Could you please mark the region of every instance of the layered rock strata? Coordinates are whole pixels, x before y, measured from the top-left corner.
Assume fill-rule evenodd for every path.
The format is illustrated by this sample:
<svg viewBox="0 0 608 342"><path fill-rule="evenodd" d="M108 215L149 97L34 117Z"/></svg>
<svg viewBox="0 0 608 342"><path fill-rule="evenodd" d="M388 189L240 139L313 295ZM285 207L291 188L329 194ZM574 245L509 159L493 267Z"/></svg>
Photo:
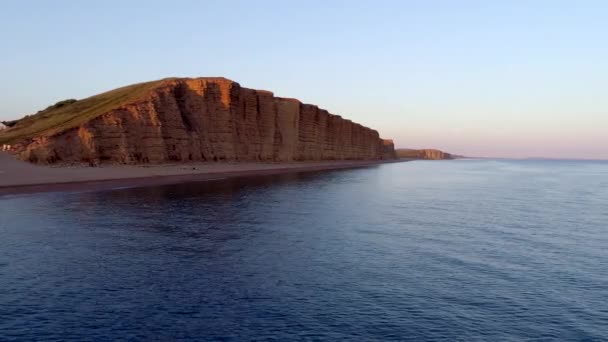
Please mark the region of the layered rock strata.
<svg viewBox="0 0 608 342"><path fill-rule="evenodd" d="M22 159L40 163L79 162L97 163L102 162L130 164L190 161L270 161L345 160L372 160L395 158L393 142L380 139L378 132L330 113L314 105L304 104L294 99L275 97L271 92L244 88L237 83L224 78L197 78L193 79L167 79L138 100L110 110L76 127L51 135L42 135L21 143L18 152Z"/></svg>

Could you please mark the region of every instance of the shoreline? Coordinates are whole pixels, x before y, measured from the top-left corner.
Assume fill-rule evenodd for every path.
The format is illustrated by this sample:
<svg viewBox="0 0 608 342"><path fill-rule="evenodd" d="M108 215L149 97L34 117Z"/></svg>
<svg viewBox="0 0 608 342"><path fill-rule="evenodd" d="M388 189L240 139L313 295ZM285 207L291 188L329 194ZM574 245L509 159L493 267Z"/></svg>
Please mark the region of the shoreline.
<svg viewBox="0 0 608 342"><path fill-rule="evenodd" d="M103 165L99 167L73 166L56 167L35 165L17 160L6 154L0 154L0 197L11 195L57 192L88 191L100 191L121 188L133 188L205 181L221 180L229 178L263 176L291 173L326 171L358 168L384 164L410 161L405 160L337 161L313 161L276 163L226 162L143 165Z"/></svg>

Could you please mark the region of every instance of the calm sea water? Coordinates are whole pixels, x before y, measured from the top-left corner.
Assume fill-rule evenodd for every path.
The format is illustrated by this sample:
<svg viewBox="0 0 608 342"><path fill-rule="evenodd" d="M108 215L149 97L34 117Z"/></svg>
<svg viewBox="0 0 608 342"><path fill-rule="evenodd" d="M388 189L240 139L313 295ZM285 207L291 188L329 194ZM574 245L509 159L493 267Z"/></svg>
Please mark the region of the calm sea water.
<svg viewBox="0 0 608 342"><path fill-rule="evenodd" d="M0 198L0 341L79 341L266 340L338 340L371 341L409 340L484 341L593 341L608 340L608 163L574 161L461 161L409 162L342 171L300 174L99 192L43 194Z"/></svg>

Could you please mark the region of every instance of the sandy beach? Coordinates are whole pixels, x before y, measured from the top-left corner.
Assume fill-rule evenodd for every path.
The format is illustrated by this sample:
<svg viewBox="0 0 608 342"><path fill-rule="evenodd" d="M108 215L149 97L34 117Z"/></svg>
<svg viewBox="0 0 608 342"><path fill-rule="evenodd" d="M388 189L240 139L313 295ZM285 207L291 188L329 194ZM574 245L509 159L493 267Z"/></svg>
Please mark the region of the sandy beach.
<svg viewBox="0 0 608 342"><path fill-rule="evenodd" d="M146 165L103 165L98 167L76 166L49 166L35 165L17 160L7 153L0 153L0 196L5 195L44 192L92 190L102 190L120 187L138 187L220 179L232 177L279 174L283 173L320 171L370 166L394 161L331 161L309 162L271 163L242 163L236 162L214 163L201 163Z"/></svg>

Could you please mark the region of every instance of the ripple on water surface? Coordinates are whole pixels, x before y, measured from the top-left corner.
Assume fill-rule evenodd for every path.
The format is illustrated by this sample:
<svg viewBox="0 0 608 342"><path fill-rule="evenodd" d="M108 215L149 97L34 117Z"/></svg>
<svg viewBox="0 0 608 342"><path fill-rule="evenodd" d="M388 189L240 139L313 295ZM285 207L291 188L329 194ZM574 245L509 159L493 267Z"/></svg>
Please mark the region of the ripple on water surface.
<svg viewBox="0 0 608 342"><path fill-rule="evenodd" d="M223 180L212 182L82 193L60 193L0 198L0 340L317 340L575 340L598 341L608 339L608 248L608 164L595 162L507 161L412 162L338 171Z"/></svg>

